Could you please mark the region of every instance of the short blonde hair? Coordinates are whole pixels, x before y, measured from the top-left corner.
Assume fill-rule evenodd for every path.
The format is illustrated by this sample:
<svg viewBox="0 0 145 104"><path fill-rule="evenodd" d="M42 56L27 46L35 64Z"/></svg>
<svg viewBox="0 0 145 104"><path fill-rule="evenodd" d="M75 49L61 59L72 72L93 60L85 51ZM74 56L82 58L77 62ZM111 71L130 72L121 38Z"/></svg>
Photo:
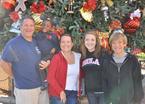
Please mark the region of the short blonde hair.
<svg viewBox="0 0 145 104"><path fill-rule="evenodd" d="M120 32L116 32L112 34L111 35L109 39L109 43L111 46L112 42L112 41L116 40L121 39L123 40L124 44L127 44L127 38L125 34Z"/></svg>

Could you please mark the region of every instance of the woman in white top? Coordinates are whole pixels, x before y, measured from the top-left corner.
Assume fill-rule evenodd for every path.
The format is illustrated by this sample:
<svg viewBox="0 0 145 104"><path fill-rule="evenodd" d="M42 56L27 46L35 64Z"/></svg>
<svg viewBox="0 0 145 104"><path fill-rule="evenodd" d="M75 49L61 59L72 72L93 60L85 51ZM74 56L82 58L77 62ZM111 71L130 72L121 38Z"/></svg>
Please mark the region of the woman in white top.
<svg viewBox="0 0 145 104"><path fill-rule="evenodd" d="M67 34L65 34L61 36L60 41L60 45L61 51L53 57L53 58L50 64L48 74L48 78L47 78L49 83L49 87L48 89L50 97L50 104L63 104L61 103L70 104L77 104L77 95L79 87L79 83L80 67L80 59L81 55L80 54L73 51L72 52L73 45L73 41L71 35Z"/></svg>

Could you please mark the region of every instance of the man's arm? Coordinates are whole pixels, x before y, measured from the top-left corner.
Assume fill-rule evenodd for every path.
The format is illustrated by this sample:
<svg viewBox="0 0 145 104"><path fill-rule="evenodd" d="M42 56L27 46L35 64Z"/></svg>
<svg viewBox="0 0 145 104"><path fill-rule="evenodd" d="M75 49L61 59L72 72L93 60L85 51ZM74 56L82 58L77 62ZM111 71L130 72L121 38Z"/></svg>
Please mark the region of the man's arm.
<svg viewBox="0 0 145 104"><path fill-rule="evenodd" d="M8 74L9 77L12 77L13 76L12 71L12 67L11 63L5 61L1 59L0 62L0 69L1 69L7 74Z"/></svg>

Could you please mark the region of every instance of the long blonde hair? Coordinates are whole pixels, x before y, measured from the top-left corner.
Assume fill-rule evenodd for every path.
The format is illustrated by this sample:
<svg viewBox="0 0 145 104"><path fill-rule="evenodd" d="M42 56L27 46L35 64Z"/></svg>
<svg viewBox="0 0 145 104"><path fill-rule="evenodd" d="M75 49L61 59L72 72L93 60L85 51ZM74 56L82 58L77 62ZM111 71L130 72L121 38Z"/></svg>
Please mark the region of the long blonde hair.
<svg viewBox="0 0 145 104"><path fill-rule="evenodd" d="M99 35L98 36L97 31L93 30L89 30L91 31L86 32L84 35L83 39L81 43L81 49L80 49L82 53L82 58L86 58L87 51L88 51L86 47L85 46L85 42L84 41L86 37L86 35L91 34L95 36L96 38L96 44L94 54L95 57L98 57L100 54L101 48L100 44Z"/></svg>

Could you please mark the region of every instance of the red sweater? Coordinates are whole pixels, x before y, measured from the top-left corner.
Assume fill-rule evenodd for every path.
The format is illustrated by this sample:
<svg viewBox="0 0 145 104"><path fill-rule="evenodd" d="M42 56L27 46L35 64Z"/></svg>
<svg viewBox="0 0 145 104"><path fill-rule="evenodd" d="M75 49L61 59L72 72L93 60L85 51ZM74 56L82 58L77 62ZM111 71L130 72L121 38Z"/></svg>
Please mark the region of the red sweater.
<svg viewBox="0 0 145 104"><path fill-rule="evenodd" d="M49 95L51 96L55 96L60 97L60 92L65 90L66 83L67 69L67 62L65 58L64 57L60 51L59 53L55 55L51 61L50 65L49 66L48 75L47 79L49 84L48 91Z"/></svg>

